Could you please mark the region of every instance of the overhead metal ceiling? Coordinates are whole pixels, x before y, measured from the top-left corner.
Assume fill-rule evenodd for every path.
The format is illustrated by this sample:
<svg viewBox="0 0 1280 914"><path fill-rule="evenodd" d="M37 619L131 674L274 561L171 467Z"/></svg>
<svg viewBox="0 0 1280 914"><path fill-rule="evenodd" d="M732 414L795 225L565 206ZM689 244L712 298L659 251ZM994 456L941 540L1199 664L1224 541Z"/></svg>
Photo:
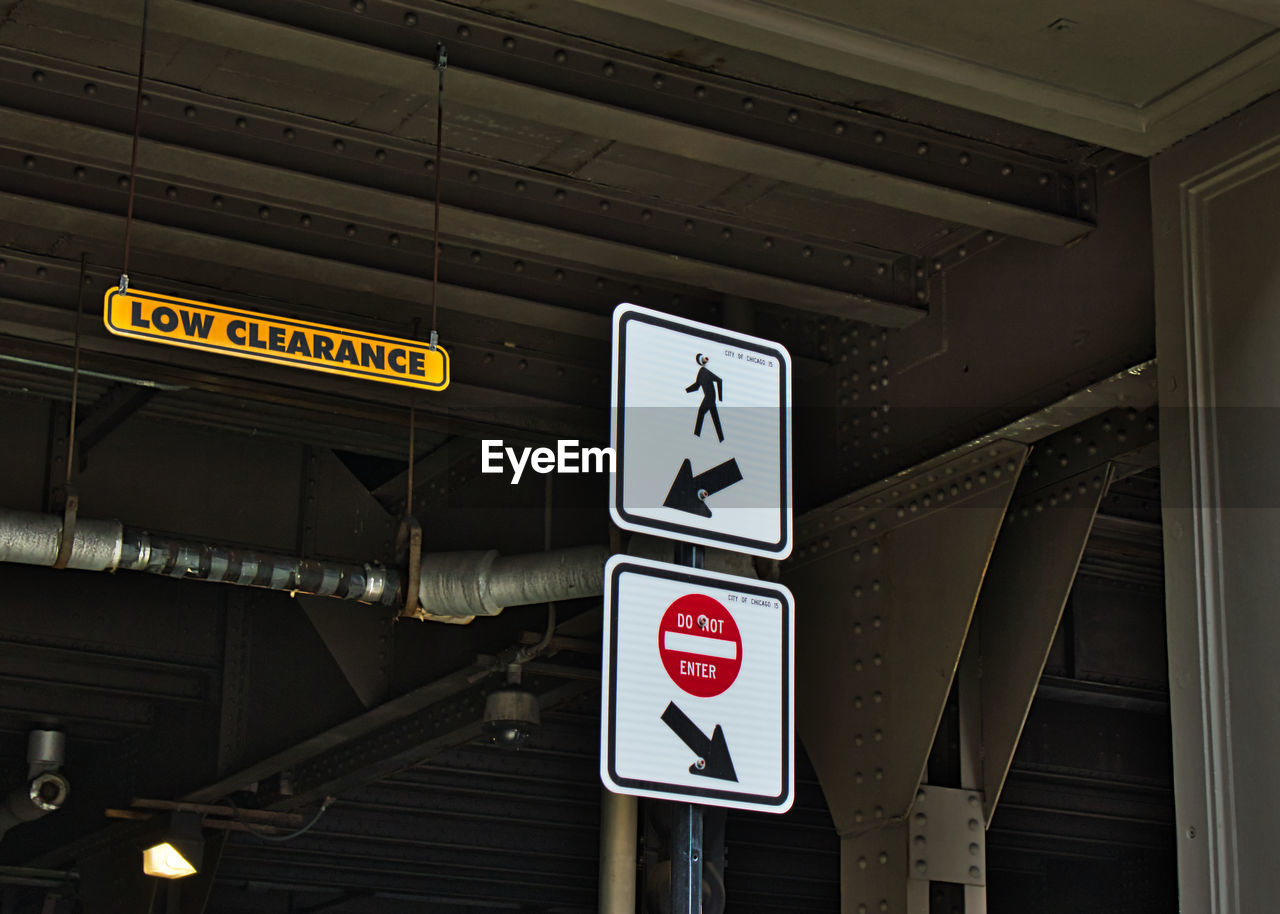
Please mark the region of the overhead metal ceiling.
<svg viewBox="0 0 1280 914"><path fill-rule="evenodd" d="M787 345L797 361L797 506L807 510L997 428L1031 444L1050 429L1009 430L1012 420L1151 358L1149 214L1143 161L1096 145L1120 134L1065 128L1078 120L1009 116L1012 109L974 104L840 66L780 31L764 46L716 16L643 22L676 5L403 3L386 0L152 0L131 274L139 287L400 335L425 331L429 313L432 182L441 169L440 335L454 362L451 389L417 401L414 509L426 523L427 548L532 550L609 538L599 479L508 486L478 473L477 440L605 439L610 308L623 299L714 322L737 321ZM330 790L340 799L310 833L278 847L238 833L226 844L209 911L594 910L597 853L595 657L581 647L598 633L598 606L562 606L561 650L530 672L548 723L536 743L514 755L475 740L494 655L538 635L543 609L516 610L463 628L355 619L348 642L323 636L296 602L179 583L3 567L0 612L0 760L16 772L26 729L47 720L72 734L77 804L0 847L0 861L69 869L93 886L135 822L104 829L103 808L142 798L252 801L307 813ZM83 511L235 544L358 560L395 561L385 530L405 503L408 396L371 385L110 338L90 315L119 270L140 10L134 0L18 0L0 22L0 410L10 436L0 460L0 505L43 511L63 470L72 341L80 320ZM1011 886L1115 885L1137 871L1168 887L1168 772L1148 748L1166 738L1150 476L1137 476L1113 492L1087 549L1079 581L993 827L991 867ZM786 817L731 815L728 832L731 911L838 910L840 849L820 787L804 760L796 809ZM443 166L434 154L436 42L447 44ZM389 702L367 707L344 674L354 664L377 673ZM1223 55L1249 38L1239 23L1220 39ZM1196 62L1174 53L1153 84ZM769 8L794 22L815 10ZM1100 635L1130 633L1120 653ZM1027 64L1053 69L1048 50Z"/></svg>

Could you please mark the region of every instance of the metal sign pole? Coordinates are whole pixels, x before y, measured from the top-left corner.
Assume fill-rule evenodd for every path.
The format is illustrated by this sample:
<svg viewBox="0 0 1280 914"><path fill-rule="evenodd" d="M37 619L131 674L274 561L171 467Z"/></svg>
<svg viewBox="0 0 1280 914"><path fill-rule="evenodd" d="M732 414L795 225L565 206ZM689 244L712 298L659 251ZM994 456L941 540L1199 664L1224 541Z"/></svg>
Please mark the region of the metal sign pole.
<svg viewBox="0 0 1280 914"><path fill-rule="evenodd" d="M700 914L702 897L702 867L703 811L701 806L695 804L674 803L672 811L671 854L671 914ZM705 548L691 544L676 543L675 563L700 569L704 567Z"/></svg>

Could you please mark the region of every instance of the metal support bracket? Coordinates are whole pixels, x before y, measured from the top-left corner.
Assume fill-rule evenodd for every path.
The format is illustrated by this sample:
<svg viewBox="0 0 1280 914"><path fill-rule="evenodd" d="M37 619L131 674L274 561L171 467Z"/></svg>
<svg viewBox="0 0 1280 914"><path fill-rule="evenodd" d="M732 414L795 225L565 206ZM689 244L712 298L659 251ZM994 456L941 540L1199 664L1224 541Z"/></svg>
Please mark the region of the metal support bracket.
<svg viewBox="0 0 1280 914"><path fill-rule="evenodd" d="M409 514L402 520L398 537L398 552L401 548L406 551L407 565L405 604L399 616L422 620L426 618L419 603L419 589L421 574L422 529L418 521Z"/></svg>
<svg viewBox="0 0 1280 914"><path fill-rule="evenodd" d="M60 490L63 498L63 523L58 552L52 567L59 569L65 569L71 560L74 544L79 498L74 487L67 485Z"/></svg>
<svg viewBox="0 0 1280 914"><path fill-rule="evenodd" d="M918 789L909 824L910 865L908 875L910 879L980 886L986 885L985 836L982 796L978 791L923 785Z"/></svg>

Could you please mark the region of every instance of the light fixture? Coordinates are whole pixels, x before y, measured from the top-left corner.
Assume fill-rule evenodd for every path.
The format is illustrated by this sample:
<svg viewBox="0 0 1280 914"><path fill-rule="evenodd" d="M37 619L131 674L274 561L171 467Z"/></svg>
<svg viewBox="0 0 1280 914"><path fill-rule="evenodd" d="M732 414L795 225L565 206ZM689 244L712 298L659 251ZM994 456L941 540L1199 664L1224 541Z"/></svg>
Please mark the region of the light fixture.
<svg viewBox="0 0 1280 914"><path fill-rule="evenodd" d="M168 826L155 843L143 850L143 870L147 875L171 879L186 877L197 873L202 861L204 842L201 828L202 818L200 814L188 812L173 812L170 817Z"/></svg>
<svg viewBox="0 0 1280 914"><path fill-rule="evenodd" d="M517 749L535 733L540 725L540 711L537 697L520 686L522 668L520 664L512 663L507 668L508 683L506 687L495 690L487 696L482 725L483 731L491 741L504 748Z"/></svg>

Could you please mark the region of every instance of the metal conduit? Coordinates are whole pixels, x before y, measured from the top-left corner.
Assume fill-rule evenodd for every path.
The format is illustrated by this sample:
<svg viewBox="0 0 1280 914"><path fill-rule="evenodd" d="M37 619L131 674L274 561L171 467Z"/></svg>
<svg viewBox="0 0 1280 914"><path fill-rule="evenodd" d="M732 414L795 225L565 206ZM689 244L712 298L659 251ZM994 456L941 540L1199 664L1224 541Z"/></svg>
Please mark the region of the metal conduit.
<svg viewBox="0 0 1280 914"><path fill-rule="evenodd" d="M398 571L373 564L345 564L227 547L157 535L110 520L77 520L68 568L93 571L135 570L182 579L201 580L324 596L384 606L403 605L402 580ZM506 607L600 595L603 590L603 567L609 553L605 546L589 546L507 557L491 551L424 554L419 592L421 604L431 615L461 617L496 614ZM61 545L63 520L60 516L0 509L0 561L53 567Z"/></svg>

